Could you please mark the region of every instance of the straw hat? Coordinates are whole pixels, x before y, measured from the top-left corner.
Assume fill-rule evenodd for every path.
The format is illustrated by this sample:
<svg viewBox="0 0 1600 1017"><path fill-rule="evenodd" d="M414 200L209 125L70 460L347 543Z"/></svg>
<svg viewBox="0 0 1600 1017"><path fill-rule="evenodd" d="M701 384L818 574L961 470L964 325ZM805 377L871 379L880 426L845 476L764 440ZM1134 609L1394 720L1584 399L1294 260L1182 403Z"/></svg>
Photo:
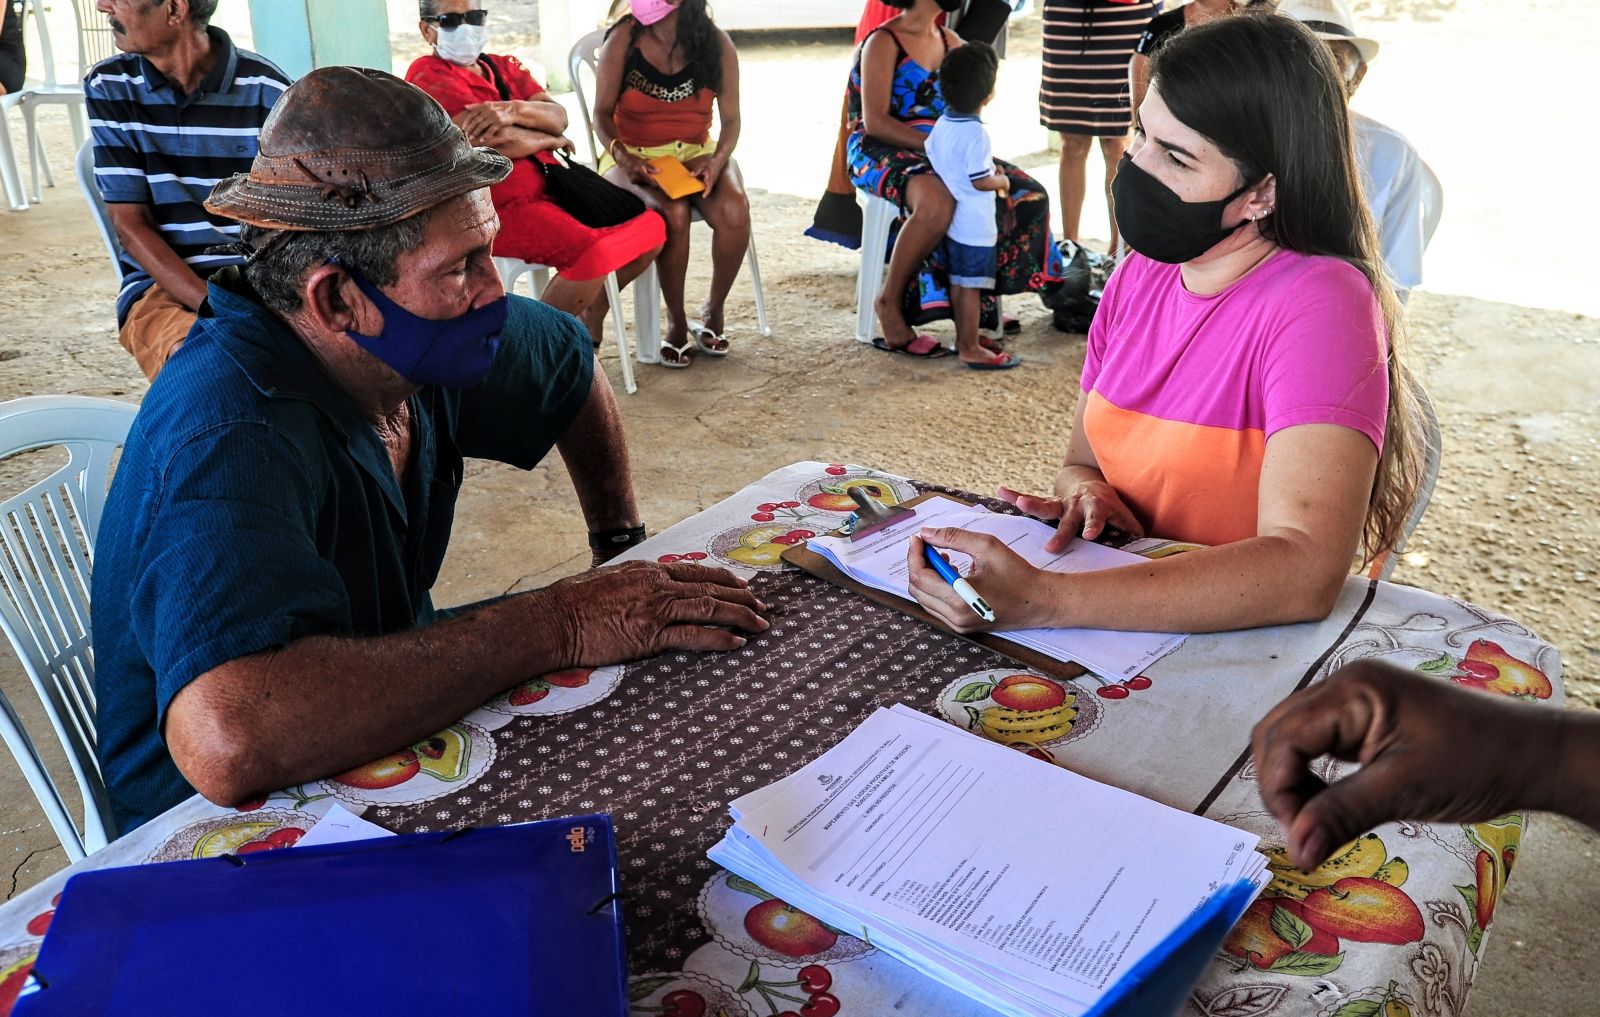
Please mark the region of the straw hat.
<svg viewBox="0 0 1600 1017"><path fill-rule="evenodd" d="M405 81L381 71L352 67L325 67L308 72L284 93L263 126L251 171L219 182L204 205L210 212L267 229L340 231L376 228L398 222L459 195L503 181L512 171L511 161L489 148L475 148L434 99Z"/></svg>
<svg viewBox="0 0 1600 1017"><path fill-rule="evenodd" d="M1278 12L1300 20L1320 38L1330 41L1343 41L1351 43L1356 47L1363 62L1370 63L1376 58L1380 44L1375 40L1358 34L1354 18L1343 0L1280 0L1276 8Z"/></svg>

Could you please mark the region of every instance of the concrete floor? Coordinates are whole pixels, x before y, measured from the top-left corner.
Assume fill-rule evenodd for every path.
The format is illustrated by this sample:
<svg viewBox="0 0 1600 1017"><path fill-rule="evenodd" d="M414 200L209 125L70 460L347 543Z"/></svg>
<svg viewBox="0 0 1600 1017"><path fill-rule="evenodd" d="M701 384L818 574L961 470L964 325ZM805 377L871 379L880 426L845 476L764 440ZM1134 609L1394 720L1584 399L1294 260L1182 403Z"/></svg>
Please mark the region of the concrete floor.
<svg viewBox="0 0 1600 1017"><path fill-rule="evenodd" d="M1445 476L1399 579L1478 601L1528 621L1562 648L1569 696L1574 705L1600 703L1597 585L1583 573L1600 553L1600 528L1592 509L1600 484L1600 319L1600 289L1588 282L1600 209L1585 197L1593 141L1571 134L1587 118L1586 12L1575 0L1536 0L1527 4L1397 0L1367 8L1389 16L1372 27L1386 48L1361 97L1367 111L1409 132L1447 183L1447 217L1429 257L1429 284L1412 302L1413 334L1447 433ZM623 399L646 519L656 530L705 507L776 466L803 458L846 459L971 487L1046 485L1061 451L1082 358L1082 341L1052 332L1035 302L1013 301L1026 326L1015 346L1028 365L1000 379L879 356L849 341L856 261L848 252L799 238L823 179L848 47L835 38L777 37L744 49L746 108L771 114L747 117L740 155L747 179L764 185L752 201L776 337L753 338L750 290L741 279L730 307L735 355L678 373L640 366L640 393ZM0 397L76 391L137 400L145 384L115 341L109 310L115 284L84 206L66 179L27 215L0 215ZM1600 1013L1600 945L1587 932L1600 887L1595 836L1555 817L1538 817L1501 905L1467 1014L1574 1015ZM446 605L542 584L582 568L588 557L564 470L557 460L527 474L491 464L470 464L453 543L435 598ZM64 865L64 856L14 769L0 766L0 888L9 897ZM1029 109L1039 58L1024 36L1004 75L996 117L997 148L1053 184L1053 171ZM1486 145L1483 123L1517 123L1523 136L1550 137L1553 146L1534 158ZM0 688L37 730L37 704L9 654L0 655ZM70 166L70 145L57 115L46 113L46 141L58 171ZM1532 104L1503 81L1540 82ZM1084 216L1092 236L1105 211L1092 200ZM793 87L797 76L830 83L825 93ZM699 263L688 287L693 299L705 289ZM616 378L615 350L607 339L606 368Z"/></svg>

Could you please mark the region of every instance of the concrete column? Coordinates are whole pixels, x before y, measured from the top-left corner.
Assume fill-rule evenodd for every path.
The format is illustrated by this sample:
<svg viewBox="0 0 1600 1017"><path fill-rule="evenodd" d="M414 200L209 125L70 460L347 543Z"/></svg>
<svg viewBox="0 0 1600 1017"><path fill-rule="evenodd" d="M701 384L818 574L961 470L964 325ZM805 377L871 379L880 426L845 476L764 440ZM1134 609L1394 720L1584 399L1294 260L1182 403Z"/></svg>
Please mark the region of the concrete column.
<svg viewBox="0 0 1600 1017"><path fill-rule="evenodd" d="M254 49L295 79L316 67L335 65L363 66L393 72L386 6L384 0L249 0Z"/></svg>
<svg viewBox="0 0 1600 1017"><path fill-rule="evenodd" d="M539 7L540 60L544 65L546 76L545 87L553 92L564 92L572 90L568 61L571 48L578 39L595 30L611 5L611 0L541 0Z"/></svg>

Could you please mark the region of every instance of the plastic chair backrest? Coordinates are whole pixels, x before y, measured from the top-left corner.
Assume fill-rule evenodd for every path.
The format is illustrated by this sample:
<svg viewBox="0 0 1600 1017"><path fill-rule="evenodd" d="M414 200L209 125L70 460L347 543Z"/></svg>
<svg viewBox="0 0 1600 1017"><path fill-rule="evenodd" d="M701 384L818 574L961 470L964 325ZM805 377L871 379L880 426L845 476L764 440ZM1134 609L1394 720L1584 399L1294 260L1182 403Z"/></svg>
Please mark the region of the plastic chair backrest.
<svg viewBox="0 0 1600 1017"><path fill-rule="evenodd" d="M591 165L598 165L598 146L593 124L593 118L582 76L582 70L587 69L591 77L597 76L599 51L606 37L605 30L597 30L580 38L569 53L569 74L573 89L578 101L591 154Z"/></svg>
<svg viewBox="0 0 1600 1017"><path fill-rule="evenodd" d="M1442 217L1443 199L1442 185L1438 177L1427 164L1419 159L1423 173L1423 196L1422 200L1423 230L1423 250L1429 245Z"/></svg>
<svg viewBox="0 0 1600 1017"><path fill-rule="evenodd" d="M94 176L93 141L89 140L80 147L75 162L75 174L80 189L94 216L102 238L119 279L123 273L120 258L122 246L109 217L109 213Z"/></svg>
<svg viewBox="0 0 1600 1017"><path fill-rule="evenodd" d="M1419 408L1423 423L1425 446L1424 451L1423 474L1414 504L1406 520L1398 546L1377 559L1367 574L1374 579L1387 580L1396 567L1400 554L1404 551L1421 522L1429 505L1436 486L1442 463L1442 434L1434 406L1426 391L1418 389Z"/></svg>
<svg viewBox="0 0 1600 1017"><path fill-rule="evenodd" d="M81 835L74 824L58 785L44 770L40 757L9 703L0 694L0 729L70 858L76 860L106 845L112 825L108 800L96 756L97 732L90 608L90 577L94 543L105 502L113 461L134 420L137 406L112 400L79 396L42 396L0 403L0 459L55 446L66 451L68 461L39 482L0 503L0 624L34 686L83 795L85 814Z"/></svg>
<svg viewBox="0 0 1600 1017"><path fill-rule="evenodd" d="M25 23L31 12L37 36L39 48L37 59L45 90L54 90L58 84L56 75L55 60L48 27L48 13L44 0L23 0L22 18ZM30 66L36 61L30 60Z"/></svg>
<svg viewBox="0 0 1600 1017"><path fill-rule="evenodd" d="M76 18L79 71L79 78L86 77L90 68L117 53L114 35L107 21L96 12L94 0L71 0Z"/></svg>

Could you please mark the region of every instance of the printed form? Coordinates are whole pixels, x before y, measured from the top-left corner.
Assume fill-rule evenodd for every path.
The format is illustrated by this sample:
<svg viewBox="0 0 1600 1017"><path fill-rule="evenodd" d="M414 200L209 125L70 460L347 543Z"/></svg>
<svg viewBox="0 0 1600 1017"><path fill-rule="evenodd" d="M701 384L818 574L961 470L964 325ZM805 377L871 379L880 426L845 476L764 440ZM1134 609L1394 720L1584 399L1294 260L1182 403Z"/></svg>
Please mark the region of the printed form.
<svg viewBox="0 0 1600 1017"><path fill-rule="evenodd" d="M1146 560L1130 552L1075 538L1062 552L1049 552L1043 547L1055 529L1033 518L993 512L936 496L913 506L915 515L876 532L859 541L827 536L809 539L808 545L862 584L910 600L908 557L910 539L924 527L949 527L993 535L1038 569L1059 573L1090 572L1142 563ZM1074 661L1111 680L1126 680L1181 646L1186 637L1180 634L1060 628L997 631L999 635L1061 661ZM955 551L945 554L962 575L970 574L971 558Z"/></svg>
<svg viewBox="0 0 1600 1017"><path fill-rule="evenodd" d="M711 852L712 859L825 921L865 930L874 943L961 991L980 996L1000 994L1015 1013L1083 1013L1126 971L1212 895L1242 879L1261 880L1265 862L1254 850L1258 838L1038 761L902 706L878 711L834 748L785 780L732 802L735 830Z"/></svg>

